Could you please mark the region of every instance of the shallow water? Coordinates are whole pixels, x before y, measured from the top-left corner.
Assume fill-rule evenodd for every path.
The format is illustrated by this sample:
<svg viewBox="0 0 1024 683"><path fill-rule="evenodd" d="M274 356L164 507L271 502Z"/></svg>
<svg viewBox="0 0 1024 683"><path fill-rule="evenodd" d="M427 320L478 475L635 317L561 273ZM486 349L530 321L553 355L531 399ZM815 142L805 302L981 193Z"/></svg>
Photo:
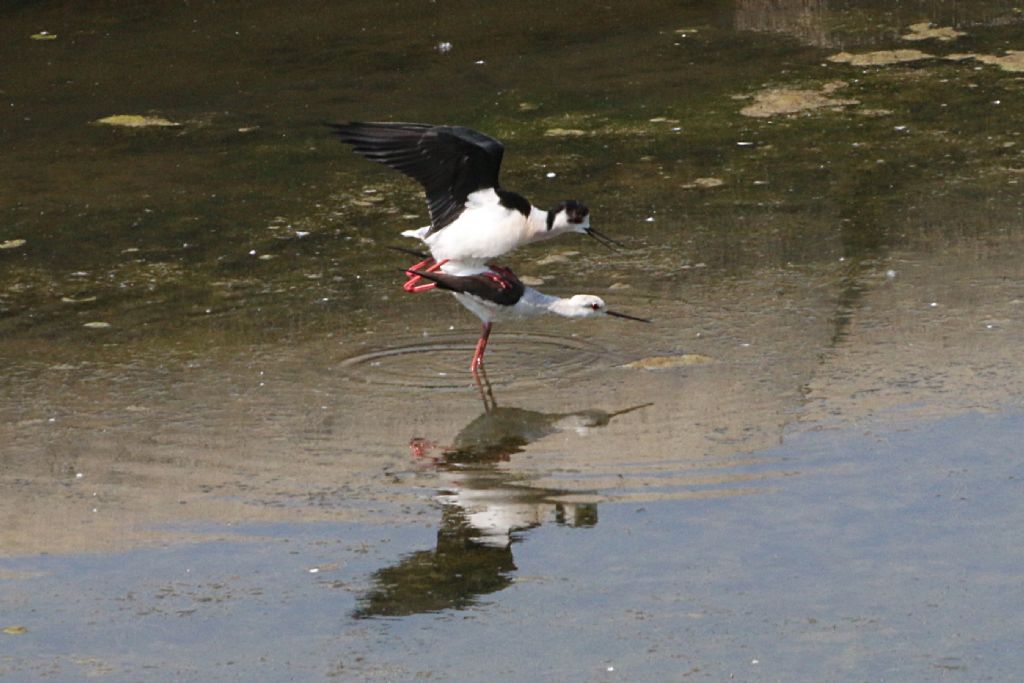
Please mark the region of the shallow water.
<svg viewBox="0 0 1024 683"><path fill-rule="evenodd" d="M0 612L0 676L16 680L291 678L478 680L486 668L505 680L833 680L1006 680L1019 668L1019 484L1024 290L1020 74L995 59L1024 48L1022 20L1011 2L750 2L642 3L611 9L583 4L320 6L284 13L276 3L247 3L245 12L222 7L17 3L0 10L4 161L0 168ZM488 385L477 385L466 369L479 324L447 295L403 295L398 232L426 220L416 185L351 154L319 124L344 119L438 121L474 126L506 141L503 183L545 206L572 195L590 205L595 226L629 246L613 253L581 237L538 245L509 256L507 263L551 294L598 293L615 309L655 319L652 326L613 319L497 327L488 352ZM926 51L930 58L869 68L828 60L833 55L899 49ZM156 115L179 125L125 129L95 123L104 116ZM923 20L966 33L950 41L904 39Z"/></svg>

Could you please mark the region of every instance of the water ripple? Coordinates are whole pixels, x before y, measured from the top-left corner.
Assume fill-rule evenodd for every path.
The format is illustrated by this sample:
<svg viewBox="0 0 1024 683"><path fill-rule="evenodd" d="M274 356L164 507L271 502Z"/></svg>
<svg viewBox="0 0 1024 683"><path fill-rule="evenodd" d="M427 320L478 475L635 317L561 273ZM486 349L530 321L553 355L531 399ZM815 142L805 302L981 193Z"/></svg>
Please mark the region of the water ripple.
<svg viewBox="0 0 1024 683"><path fill-rule="evenodd" d="M476 342L467 340L466 336L445 335L372 350L343 360L338 369L351 379L375 385L438 389L463 389L469 378L469 364ZM491 335L487 352L487 368L492 386L506 386L526 378L530 381L540 382L582 374L606 354L604 348L591 340L545 335L512 333Z"/></svg>

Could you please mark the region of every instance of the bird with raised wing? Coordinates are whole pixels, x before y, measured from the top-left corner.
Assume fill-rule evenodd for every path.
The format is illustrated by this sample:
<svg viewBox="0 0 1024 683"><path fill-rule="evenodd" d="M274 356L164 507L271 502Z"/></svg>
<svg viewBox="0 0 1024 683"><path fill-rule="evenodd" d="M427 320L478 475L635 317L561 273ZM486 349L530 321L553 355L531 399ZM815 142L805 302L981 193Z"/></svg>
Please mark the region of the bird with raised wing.
<svg viewBox="0 0 1024 683"><path fill-rule="evenodd" d="M498 179L504 148L501 142L475 130L459 126L440 126L417 123L353 123L327 124L338 137L366 158L399 171L418 181L424 188L430 215L430 225L401 233L421 240L430 249L430 257L410 267L410 271L434 272L450 261L461 271L485 267L488 262L520 246L568 233L583 233L610 247L619 243L591 227L588 207L574 200L563 200L549 210L539 209L519 194L502 188ZM422 275L413 275L404 286L405 291L418 292L433 288L436 282L419 285Z"/></svg>

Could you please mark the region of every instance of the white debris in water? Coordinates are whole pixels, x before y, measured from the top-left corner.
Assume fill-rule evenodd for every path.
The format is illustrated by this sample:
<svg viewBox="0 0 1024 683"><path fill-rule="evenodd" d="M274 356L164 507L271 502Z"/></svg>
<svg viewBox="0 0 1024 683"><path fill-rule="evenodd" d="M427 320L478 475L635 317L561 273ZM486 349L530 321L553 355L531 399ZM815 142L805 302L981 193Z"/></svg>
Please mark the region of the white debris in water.
<svg viewBox="0 0 1024 683"><path fill-rule="evenodd" d="M928 305L933 308L934 308L939 306L938 302L932 302Z"/></svg>
<svg viewBox="0 0 1024 683"><path fill-rule="evenodd" d="M77 472L75 476L77 480L78 479L82 479L84 477L84 473L80 472Z"/></svg>
<svg viewBox="0 0 1024 683"><path fill-rule="evenodd" d="M309 573L314 574L319 572L320 571L319 568L315 567L308 569L308 571Z"/></svg>
<svg viewBox="0 0 1024 683"><path fill-rule="evenodd" d="M436 50L442 54L446 54L452 50L453 46L451 42L446 41L442 41L436 45Z"/></svg>
<svg viewBox="0 0 1024 683"><path fill-rule="evenodd" d="M547 172L545 175L545 177L550 178L555 178L557 174L554 172Z"/></svg>
<svg viewBox="0 0 1024 683"><path fill-rule="evenodd" d="M897 275L897 271L893 269L888 269L885 274L888 279L894 279Z"/></svg>
<svg viewBox="0 0 1024 683"><path fill-rule="evenodd" d="M645 222L646 222L650 223L655 222L655 218L652 216L648 216L650 217L645 218Z"/></svg>

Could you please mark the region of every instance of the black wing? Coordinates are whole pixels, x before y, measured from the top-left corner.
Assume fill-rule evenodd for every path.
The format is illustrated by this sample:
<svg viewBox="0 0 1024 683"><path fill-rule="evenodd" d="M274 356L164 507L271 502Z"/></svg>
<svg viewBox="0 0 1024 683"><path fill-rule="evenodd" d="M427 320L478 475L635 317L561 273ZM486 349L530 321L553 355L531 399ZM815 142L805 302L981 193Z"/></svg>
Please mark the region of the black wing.
<svg viewBox="0 0 1024 683"><path fill-rule="evenodd" d="M469 128L411 123L367 123L354 122L346 124L327 124L341 139L367 158L402 172L420 182L425 189L431 220L429 235L452 223L463 212L468 195L477 190L498 187L498 177L504 149L499 141Z"/></svg>
<svg viewBox="0 0 1024 683"><path fill-rule="evenodd" d="M467 276L457 276L439 271L429 272L415 270L403 271L418 275L437 284L438 288L454 292L469 294L503 306L514 306L525 293L525 285L507 268L495 268L494 270Z"/></svg>

